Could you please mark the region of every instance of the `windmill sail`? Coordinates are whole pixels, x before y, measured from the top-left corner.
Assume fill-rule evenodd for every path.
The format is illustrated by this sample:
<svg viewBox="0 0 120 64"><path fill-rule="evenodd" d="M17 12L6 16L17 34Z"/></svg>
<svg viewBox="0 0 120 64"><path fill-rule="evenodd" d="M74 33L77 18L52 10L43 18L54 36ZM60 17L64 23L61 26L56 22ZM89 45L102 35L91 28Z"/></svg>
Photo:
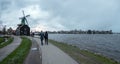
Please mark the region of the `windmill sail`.
<svg viewBox="0 0 120 64"><path fill-rule="evenodd" d="M25 16L25 15L24 11L22 11L23 13L24 18Z"/></svg>
<svg viewBox="0 0 120 64"><path fill-rule="evenodd" d="M24 16L19 19L23 19L21 21L22 26L23 25L27 24L28 26L28 22L26 18L27 17L31 16L29 15L25 15L24 11L22 11L23 15Z"/></svg>
<svg viewBox="0 0 120 64"><path fill-rule="evenodd" d="M29 25L27 19L25 18L27 25Z"/></svg>

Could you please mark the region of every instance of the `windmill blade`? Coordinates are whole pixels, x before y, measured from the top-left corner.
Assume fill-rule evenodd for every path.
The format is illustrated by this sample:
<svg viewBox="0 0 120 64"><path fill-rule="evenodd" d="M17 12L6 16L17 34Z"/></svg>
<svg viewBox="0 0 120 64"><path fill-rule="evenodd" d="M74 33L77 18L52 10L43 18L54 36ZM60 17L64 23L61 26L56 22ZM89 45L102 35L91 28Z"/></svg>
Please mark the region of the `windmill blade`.
<svg viewBox="0 0 120 64"><path fill-rule="evenodd" d="M31 15L27 15L24 17L29 17Z"/></svg>
<svg viewBox="0 0 120 64"><path fill-rule="evenodd" d="M28 26L28 22L26 18L25 19L25 20Z"/></svg>
<svg viewBox="0 0 120 64"><path fill-rule="evenodd" d="M26 18L27 17L31 16L29 15L25 15L24 10L21 12L23 13L23 17L22 17L18 19L23 19L21 20L25 21L25 22L28 26L28 22Z"/></svg>
<svg viewBox="0 0 120 64"><path fill-rule="evenodd" d="M22 11L23 13L24 18L25 16L25 15L24 11Z"/></svg>

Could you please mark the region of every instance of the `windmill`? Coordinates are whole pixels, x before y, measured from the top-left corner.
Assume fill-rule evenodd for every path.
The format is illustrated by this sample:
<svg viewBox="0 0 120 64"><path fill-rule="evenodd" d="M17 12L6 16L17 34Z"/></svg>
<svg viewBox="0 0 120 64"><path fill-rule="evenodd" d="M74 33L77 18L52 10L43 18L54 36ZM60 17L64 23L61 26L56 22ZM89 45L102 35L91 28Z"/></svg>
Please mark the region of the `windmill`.
<svg viewBox="0 0 120 64"><path fill-rule="evenodd" d="M27 24L28 26L28 22L26 18L30 16L31 15L25 15L24 11L22 11L23 15L23 17L18 18L21 19L21 23L22 25L26 25Z"/></svg>
<svg viewBox="0 0 120 64"><path fill-rule="evenodd" d="M21 24L18 24L18 26L16 30L16 35L25 35L29 36L30 34L30 27L28 25L27 17L31 16L29 15L25 15L24 11L22 11L23 15L23 17L18 18L21 19Z"/></svg>

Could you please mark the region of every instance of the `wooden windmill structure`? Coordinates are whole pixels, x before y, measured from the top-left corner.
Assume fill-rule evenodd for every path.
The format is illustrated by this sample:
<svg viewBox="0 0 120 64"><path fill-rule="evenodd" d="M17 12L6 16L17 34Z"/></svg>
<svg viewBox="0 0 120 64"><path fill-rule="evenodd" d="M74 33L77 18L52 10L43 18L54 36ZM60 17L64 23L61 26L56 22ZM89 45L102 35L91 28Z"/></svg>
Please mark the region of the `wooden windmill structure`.
<svg viewBox="0 0 120 64"><path fill-rule="evenodd" d="M23 17L18 18L21 20L21 24L18 24L18 26L16 30L16 35L25 35L29 36L30 34L30 28L28 24L27 17L31 16L29 15L25 15L24 11L22 11L23 15Z"/></svg>

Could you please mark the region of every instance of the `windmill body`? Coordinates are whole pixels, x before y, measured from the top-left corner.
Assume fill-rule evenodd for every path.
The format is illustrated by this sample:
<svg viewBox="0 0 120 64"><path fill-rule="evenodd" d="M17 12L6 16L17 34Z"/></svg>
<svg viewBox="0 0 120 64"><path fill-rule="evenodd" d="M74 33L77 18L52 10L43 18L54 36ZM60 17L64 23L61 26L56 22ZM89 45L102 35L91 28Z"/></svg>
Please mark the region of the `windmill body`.
<svg viewBox="0 0 120 64"><path fill-rule="evenodd" d="M19 18L20 20L21 18L21 24L18 24L18 26L16 30L16 35L25 35L29 36L30 34L30 27L28 26L28 22L26 18L27 17L31 16L29 15L25 15L23 10L23 17Z"/></svg>

